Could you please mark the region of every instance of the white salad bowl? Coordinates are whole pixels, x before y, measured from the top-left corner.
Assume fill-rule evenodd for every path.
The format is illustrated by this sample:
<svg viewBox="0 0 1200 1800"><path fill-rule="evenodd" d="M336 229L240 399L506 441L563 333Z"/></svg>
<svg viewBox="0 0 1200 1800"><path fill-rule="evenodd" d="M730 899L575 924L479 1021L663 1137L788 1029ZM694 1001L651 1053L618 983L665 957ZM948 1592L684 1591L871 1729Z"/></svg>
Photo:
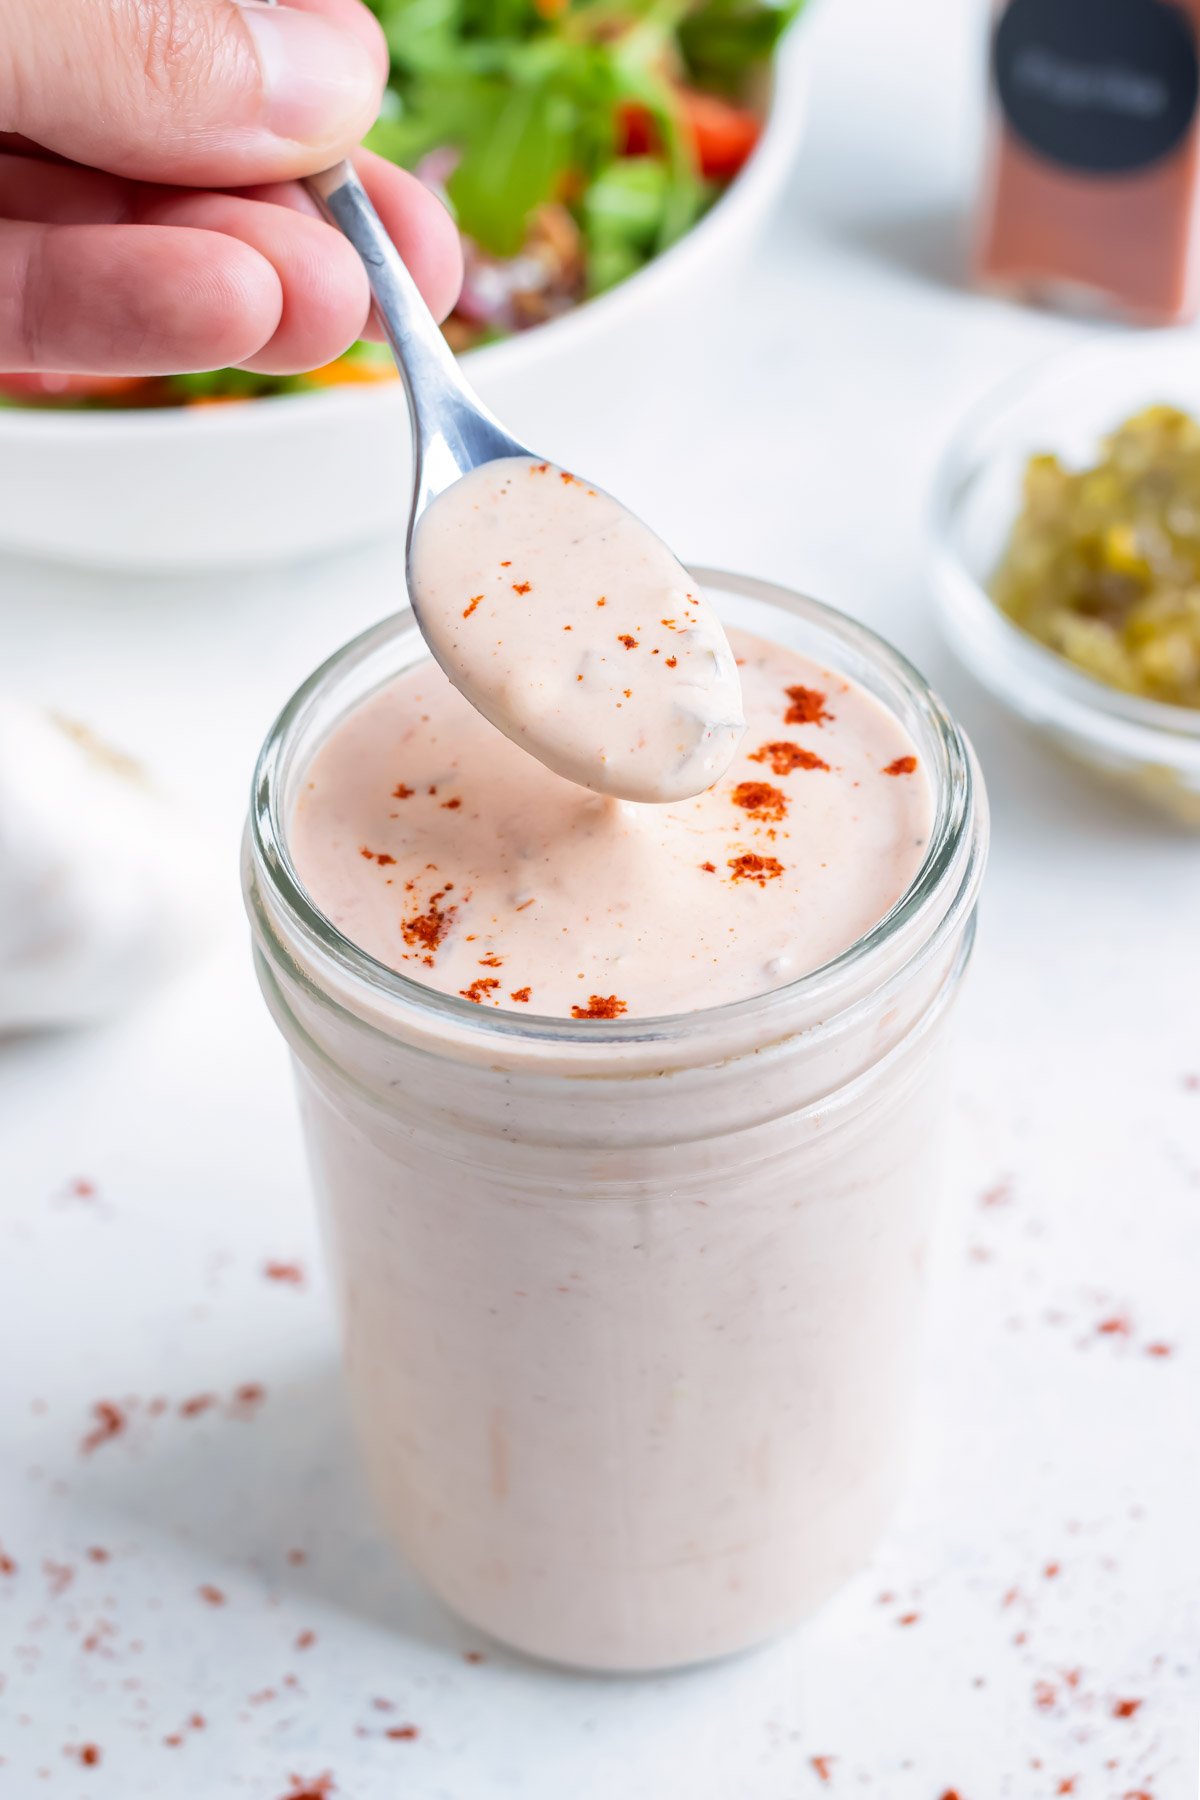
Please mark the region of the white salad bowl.
<svg viewBox="0 0 1200 1800"><path fill-rule="evenodd" d="M379 386L334 388L214 407L79 411L0 410L0 550L74 564L152 571L267 565L336 549L395 531L406 519L411 461L408 427L400 383ZM767 96L762 136L745 168L707 214L680 241L616 288L547 324L463 356L464 369L482 396L501 418L514 414L518 395L530 384L563 380L577 357L599 341L637 332L686 304L686 290L709 285L733 265L783 188L793 164L806 111L805 53L801 36L794 29L779 47Z"/></svg>

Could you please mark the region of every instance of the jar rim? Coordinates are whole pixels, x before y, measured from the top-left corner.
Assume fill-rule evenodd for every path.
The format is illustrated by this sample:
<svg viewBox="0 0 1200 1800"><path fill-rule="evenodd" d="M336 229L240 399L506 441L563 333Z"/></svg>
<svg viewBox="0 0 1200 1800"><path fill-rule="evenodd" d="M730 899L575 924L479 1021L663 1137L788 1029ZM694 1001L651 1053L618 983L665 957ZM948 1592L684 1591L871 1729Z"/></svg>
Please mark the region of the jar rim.
<svg viewBox="0 0 1200 1800"><path fill-rule="evenodd" d="M769 1039L774 1018L808 1002L828 1019L839 995L907 933L915 934L914 955L925 949L940 925L949 929L974 902L983 867L982 794L976 765L964 734L915 666L874 631L826 604L772 582L693 565L688 570L705 590L774 605L819 627L868 662L881 666L921 719L940 756L934 823L924 859L908 888L873 926L835 957L777 988L712 1006L646 1017L580 1021L479 1007L464 998L438 991L384 964L341 933L308 896L288 849L284 804L291 747L316 705L335 680L359 668L414 625L411 609L404 608L356 636L319 665L282 708L267 735L255 766L246 841L246 895L254 926L274 935L274 915L280 911L315 967L330 966L353 991L395 1005L403 1014L468 1035L476 1044L535 1043L545 1046L626 1046L735 1027L753 1017ZM254 888L263 882L276 906L268 914Z"/></svg>

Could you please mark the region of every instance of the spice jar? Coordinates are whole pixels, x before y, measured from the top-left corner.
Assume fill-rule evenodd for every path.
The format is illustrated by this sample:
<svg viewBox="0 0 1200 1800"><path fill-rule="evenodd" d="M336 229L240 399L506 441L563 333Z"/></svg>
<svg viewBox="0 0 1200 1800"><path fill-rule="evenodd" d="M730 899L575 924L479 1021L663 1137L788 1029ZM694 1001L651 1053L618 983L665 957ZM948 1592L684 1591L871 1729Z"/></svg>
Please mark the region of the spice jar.
<svg viewBox="0 0 1200 1800"><path fill-rule="evenodd" d="M982 280L1033 298L1120 314L1151 324L1191 319L1200 303L1200 52L1200 0L1003 0L997 9L992 44L992 126L978 265Z"/></svg>
<svg viewBox="0 0 1200 1800"><path fill-rule="evenodd" d="M660 1019L550 1020L476 1007L385 968L340 935L306 897L288 853L288 820L312 753L351 706L426 653L409 614L371 630L321 668L285 708L259 759L245 853L245 883L259 982L294 1056L304 1128L333 1268L359 1440L383 1523L432 1588L477 1627L540 1657L611 1671L657 1668L722 1655L780 1632L813 1608L867 1558L897 1493L910 1429L928 1250L935 1214L950 1005L969 956L987 832L983 792L966 742L915 671L869 632L826 608L757 581L695 572L727 622L796 647L863 684L902 719L935 786L936 818L925 862L908 892L870 932L827 966L762 997Z"/></svg>

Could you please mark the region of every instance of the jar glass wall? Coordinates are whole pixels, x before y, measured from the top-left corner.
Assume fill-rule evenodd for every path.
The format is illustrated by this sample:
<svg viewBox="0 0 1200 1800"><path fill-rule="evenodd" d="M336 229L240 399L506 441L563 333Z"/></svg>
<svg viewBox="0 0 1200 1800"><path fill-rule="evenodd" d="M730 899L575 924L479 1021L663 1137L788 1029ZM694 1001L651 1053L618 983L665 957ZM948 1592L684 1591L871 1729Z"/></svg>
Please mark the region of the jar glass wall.
<svg viewBox="0 0 1200 1800"><path fill-rule="evenodd" d="M905 724L934 785L937 813L926 860L909 890L876 927L832 963L765 996L667 1018L573 1022L481 1009L387 969L343 938L308 900L287 852L287 827L298 786L315 750L349 709L426 653L407 613L366 633L319 670L283 712L260 757L244 859L259 981L295 1059L306 1138L333 1268L360 1442L383 1521L429 1584L472 1622L530 1653L589 1667L642 1670L713 1657L775 1634L808 1612L868 1556L898 1487L911 1414L928 1239L934 1221L948 1007L968 958L987 835L983 795L967 744L915 671L869 632L816 603L751 580L695 571L727 622L800 649L873 691Z"/></svg>

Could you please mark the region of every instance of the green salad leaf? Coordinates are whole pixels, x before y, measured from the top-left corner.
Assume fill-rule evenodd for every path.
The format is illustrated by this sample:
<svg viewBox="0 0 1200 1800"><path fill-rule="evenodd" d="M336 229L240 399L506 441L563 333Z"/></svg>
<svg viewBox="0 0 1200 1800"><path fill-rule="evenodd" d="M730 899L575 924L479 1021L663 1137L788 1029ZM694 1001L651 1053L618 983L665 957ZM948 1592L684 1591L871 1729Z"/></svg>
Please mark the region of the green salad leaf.
<svg viewBox="0 0 1200 1800"><path fill-rule="evenodd" d="M738 92L753 69L768 63L782 35L801 11L805 0L780 0L780 4L771 4L766 0L706 0L689 10L679 24L679 42L690 76L702 85L725 94Z"/></svg>

